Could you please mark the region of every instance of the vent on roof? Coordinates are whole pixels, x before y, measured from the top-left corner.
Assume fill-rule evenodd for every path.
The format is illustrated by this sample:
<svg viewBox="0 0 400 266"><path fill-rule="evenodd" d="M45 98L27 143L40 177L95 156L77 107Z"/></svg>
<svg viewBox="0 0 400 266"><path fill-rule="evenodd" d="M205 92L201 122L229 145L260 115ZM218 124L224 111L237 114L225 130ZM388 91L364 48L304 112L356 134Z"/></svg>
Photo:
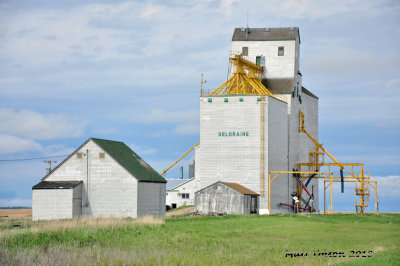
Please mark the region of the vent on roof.
<svg viewBox="0 0 400 266"><path fill-rule="evenodd" d="M245 27L241 27L241 32L245 32Z"/></svg>
<svg viewBox="0 0 400 266"><path fill-rule="evenodd" d="M290 27L290 31L294 31L294 27Z"/></svg>
<svg viewBox="0 0 400 266"><path fill-rule="evenodd" d="M265 32L269 32L270 30L270 28L265 28Z"/></svg>

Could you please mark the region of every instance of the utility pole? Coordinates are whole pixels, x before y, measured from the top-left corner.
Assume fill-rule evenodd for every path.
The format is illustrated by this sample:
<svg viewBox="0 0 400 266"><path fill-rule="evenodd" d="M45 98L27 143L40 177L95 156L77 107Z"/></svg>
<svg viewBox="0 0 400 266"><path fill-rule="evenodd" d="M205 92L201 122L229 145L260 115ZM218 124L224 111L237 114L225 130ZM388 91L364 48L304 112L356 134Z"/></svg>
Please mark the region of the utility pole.
<svg viewBox="0 0 400 266"><path fill-rule="evenodd" d="M52 164L54 164L58 161L47 160L42 161L45 163L48 163L49 164L49 168L46 168L46 170L47 174L51 172L52 170Z"/></svg>

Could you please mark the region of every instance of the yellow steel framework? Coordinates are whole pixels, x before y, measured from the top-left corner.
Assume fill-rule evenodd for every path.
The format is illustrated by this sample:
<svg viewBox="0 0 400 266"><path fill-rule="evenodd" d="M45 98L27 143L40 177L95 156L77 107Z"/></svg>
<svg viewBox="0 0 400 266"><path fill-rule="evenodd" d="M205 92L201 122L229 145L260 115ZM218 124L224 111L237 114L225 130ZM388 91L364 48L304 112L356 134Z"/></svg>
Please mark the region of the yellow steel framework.
<svg viewBox="0 0 400 266"><path fill-rule="evenodd" d="M249 59L240 54L232 54L229 59L229 72L233 73L229 79L216 89L210 93L203 94L203 90L201 90L201 95L204 96L231 95L235 94L256 95L266 95L274 97L274 95L261 83L262 79L263 67L256 64Z"/></svg>
<svg viewBox="0 0 400 266"><path fill-rule="evenodd" d="M370 176L364 174L364 165L361 163L341 163L332 155L315 139L312 136L305 128L304 123L304 114L299 110L299 132L305 133L313 142L315 145L315 149L309 153L309 163L299 163L298 166L299 171L318 171L323 166L327 166L330 173L331 168L338 167L342 186L342 193L343 191L344 181L355 182L355 193L359 198L359 202L356 201L355 207L357 213L363 214L366 207L368 207ZM323 156L327 155L334 163L324 163ZM302 181L311 177L304 174L300 174ZM298 188L299 195L301 196L302 190Z"/></svg>
<svg viewBox="0 0 400 266"><path fill-rule="evenodd" d="M360 198L358 202L356 199L355 208L357 213L364 214L365 209L368 205L370 192L370 187L375 190L375 214L378 210L377 187L377 181L370 180L370 176L364 174L364 165L361 163L341 163L331 154L305 129L304 122L304 114L299 110L299 132L304 133L312 140L315 146L309 153L308 163L297 163L298 170L294 171L269 171L269 188L268 192L270 200L270 186L272 181L280 174L291 174L298 176L297 189L297 197L300 199L295 207L300 210L307 209L310 199L313 199L313 195L306 188L308 183L314 178L324 178L324 214L325 212L325 191L329 186L331 189L331 214L333 211L333 183L340 182L342 186L342 191L343 193L344 183L349 182L355 183L355 195ZM331 163L327 163L323 160L326 154L333 162ZM321 172L321 167L326 167L329 169L325 172ZM309 199L304 201L303 195L305 194L303 191L307 192L305 196ZM309 207L310 211L312 211L313 207ZM338 168L339 172L333 171ZM286 206L291 204L282 204ZM329 183L328 187L325 183ZM306 205L302 206L304 202Z"/></svg>

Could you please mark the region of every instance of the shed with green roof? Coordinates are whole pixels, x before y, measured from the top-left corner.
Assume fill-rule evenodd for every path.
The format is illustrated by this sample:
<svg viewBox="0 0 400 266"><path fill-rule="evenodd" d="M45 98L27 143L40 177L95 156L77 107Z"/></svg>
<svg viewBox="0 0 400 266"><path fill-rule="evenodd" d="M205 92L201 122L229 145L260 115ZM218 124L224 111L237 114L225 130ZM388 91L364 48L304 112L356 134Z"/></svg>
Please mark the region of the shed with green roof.
<svg viewBox="0 0 400 266"><path fill-rule="evenodd" d="M96 216L105 217L109 216L120 217L138 217L147 215L156 216L165 216L165 194L166 180L137 154L123 142L94 138L90 138L84 143L42 179L40 183L32 188L33 208L33 220L70 218L82 216ZM71 183L78 184L74 186L64 186ZM47 186L47 182L52 185Z"/></svg>

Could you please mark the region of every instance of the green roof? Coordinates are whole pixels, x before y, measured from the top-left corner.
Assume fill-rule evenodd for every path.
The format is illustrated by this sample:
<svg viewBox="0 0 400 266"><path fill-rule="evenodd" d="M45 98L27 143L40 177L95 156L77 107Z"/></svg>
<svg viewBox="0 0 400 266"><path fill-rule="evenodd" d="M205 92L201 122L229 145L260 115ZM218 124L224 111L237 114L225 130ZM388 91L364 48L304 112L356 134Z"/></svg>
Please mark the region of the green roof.
<svg viewBox="0 0 400 266"><path fill-rule="evenodd" d="M123 167L130 173L139 181L145 182L149 182L166 183L167 181L148 164L139 156L124 143L122 142L100 139L95 138L91 138L94 142L100 146L104 151L112 157Z"/></svg>

